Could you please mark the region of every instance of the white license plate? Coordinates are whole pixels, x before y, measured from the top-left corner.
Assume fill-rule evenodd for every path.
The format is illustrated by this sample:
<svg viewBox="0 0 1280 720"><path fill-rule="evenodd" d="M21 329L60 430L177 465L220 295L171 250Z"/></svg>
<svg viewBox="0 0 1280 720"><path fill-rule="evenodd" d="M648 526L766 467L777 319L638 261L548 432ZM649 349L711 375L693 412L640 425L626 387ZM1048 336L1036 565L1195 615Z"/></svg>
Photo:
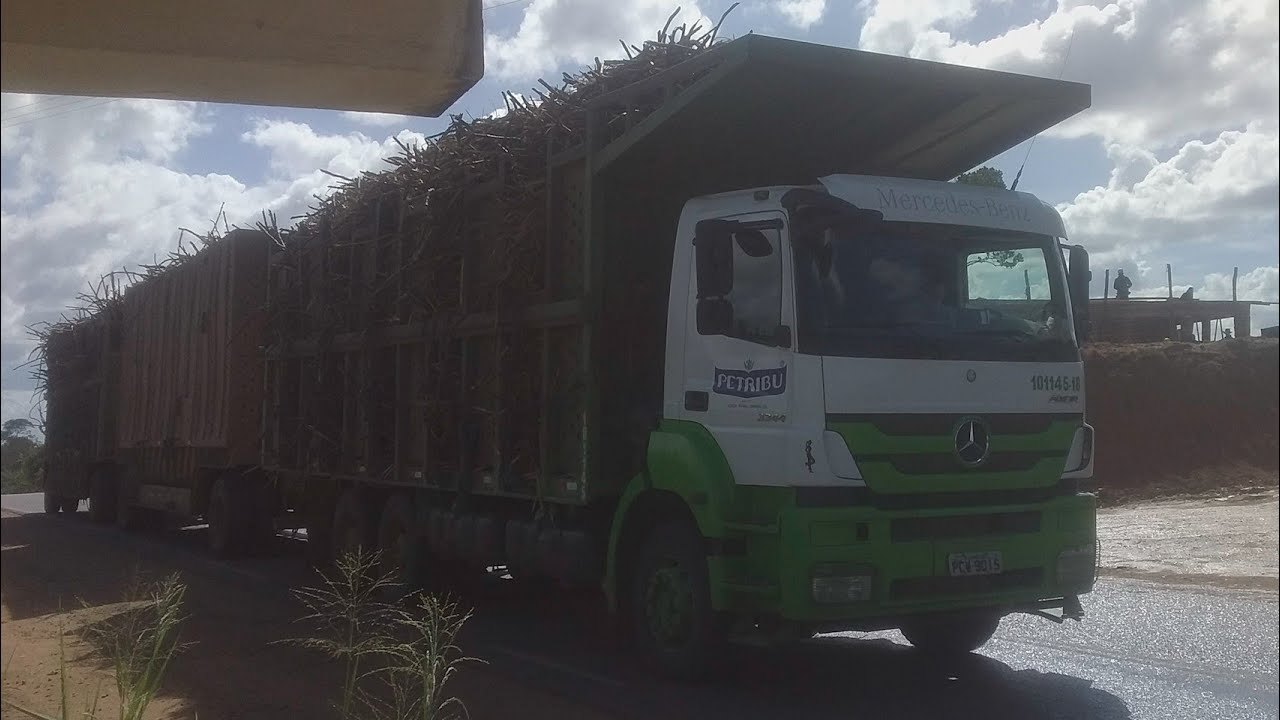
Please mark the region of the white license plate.
<svg viewBox="0 0 1280 720"><path fill-rule="evenodd" d="M948 556L948 563L951 576L967 576L1000 574L1002 570L1002 560L1000 552L979 552L975 553L953 553Z"/></svg>

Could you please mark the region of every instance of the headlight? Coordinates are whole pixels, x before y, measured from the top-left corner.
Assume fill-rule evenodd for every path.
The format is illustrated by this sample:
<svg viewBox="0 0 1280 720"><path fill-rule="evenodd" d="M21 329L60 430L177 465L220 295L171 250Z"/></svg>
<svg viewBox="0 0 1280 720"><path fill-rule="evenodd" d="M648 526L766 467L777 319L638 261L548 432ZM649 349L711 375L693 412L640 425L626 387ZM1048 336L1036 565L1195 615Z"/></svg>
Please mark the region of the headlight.
<svg viewBox="0 0 1280 720"><path fill-rule="evenodd" d="M1094 432L1092 426L1086 424L1078 428L1073 438L1072 444L1066 457L1063 470L1064 474L1083 472L1089 470L1094 450Z"/></svg>
<svg viewBox="0 0 1280 720"><path fill-rule="evenodd" d="M1096 553L1094 544L1067 549L1061 552L1057 560L1057 581L1060 587L1069 588L1079 591L1086 591L1092 588L1096 574Z"/></svg>
<svg viewBox="0 0 1280 720"><path fill-rule="evenodd" d="M874 576L871 567L834 563L825 563L814 567L811 579L811 590L814 601L823 604L847 604L867 601L871 598Z"/></svg>

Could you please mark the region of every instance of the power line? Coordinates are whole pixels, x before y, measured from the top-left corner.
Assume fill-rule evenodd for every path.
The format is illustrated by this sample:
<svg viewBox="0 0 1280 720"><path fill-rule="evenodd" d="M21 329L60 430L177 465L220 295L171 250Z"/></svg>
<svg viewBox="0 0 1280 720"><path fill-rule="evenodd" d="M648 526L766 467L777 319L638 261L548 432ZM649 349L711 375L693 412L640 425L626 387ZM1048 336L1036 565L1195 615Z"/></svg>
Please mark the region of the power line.
<svg viewBox="0 0 1280 720"><path fill-rule="evenodd" d="M71 113L89 109L120 101L119 97L114 99L101 99L87 105L83 105L47 114L17 120L16 122L7 122L1 126L7 128L15 127Z"/></svg>
<svg viewBox="0 0 1280 720"><path fill-rule="evenodd" d="M485 6L482 9L487 11L493 9L507 6L519 3L527 2L530 0L502 0L502 1L493 3Z"/></svg>
<svg viewBox="0 0 1280 720"><path fill-rule="evenodd" d="M47 96L37 100L12 107L5 110L10 117L23 115L47 110L97 98L77 96Z"/></svg>

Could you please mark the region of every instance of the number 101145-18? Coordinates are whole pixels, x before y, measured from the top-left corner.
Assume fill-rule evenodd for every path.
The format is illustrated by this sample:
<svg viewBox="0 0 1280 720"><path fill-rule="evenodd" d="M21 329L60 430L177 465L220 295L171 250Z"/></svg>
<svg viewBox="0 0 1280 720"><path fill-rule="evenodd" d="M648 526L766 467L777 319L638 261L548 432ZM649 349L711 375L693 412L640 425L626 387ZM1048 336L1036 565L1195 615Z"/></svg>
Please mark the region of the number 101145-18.
<svg viewBox="0 0 1280 720"><path fill-rule="evenodd" d="M1071 392L1079 392L1081 388L1081 381L1079 376L1049 375L1035 375L1031 377L1033 390L1040 391Z"/></svg>

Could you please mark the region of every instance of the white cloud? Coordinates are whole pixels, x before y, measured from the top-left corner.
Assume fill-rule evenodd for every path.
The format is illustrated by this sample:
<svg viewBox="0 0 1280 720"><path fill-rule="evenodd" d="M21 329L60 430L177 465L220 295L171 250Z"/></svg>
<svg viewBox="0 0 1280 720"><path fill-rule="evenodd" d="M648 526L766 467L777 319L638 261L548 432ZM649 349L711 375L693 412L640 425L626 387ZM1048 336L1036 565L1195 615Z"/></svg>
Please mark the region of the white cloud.
<svg viewBox="0 0 1280 720"><path fill-rule="evenodd" d="M26 359L31 345L25 327L35 322L56 319L70 301L103 273L162 257L175 248L180 226L204 233L221 207L231 225L252 225L263 209L275 211L283 224L305 211L317 195L326 194L336 181L317 168L349 177L378 168L384 158L399 150L395 137L408 146L423 141L423 135L406 131L379 141L360 133L325 135L301 123L257 120L238 138L245 152L265 154L271 171L265 179L251 186L227 174L186 172L175 168L192 138L210 130L209 110L200 105L154 101L122 101L101 108L4 129L5 186L1 214L3 248L0 338L3 344L6 393L30 386L14 368ZM3 95L6 108L27 103L21 96ZM6 418L13 400L6 395Z"/></svg>
<svg viewBox="0 0 1280 720"><path fill-rule="evenodd" d="M1173 243L1221 244L1228 237L1268 235L1274 248L1280 175L1276 162L1280 154L1280 141L1275 124L1255 120L1242 131L1226 130L1209 142L1189 141L1163 162L1150 153L1114 146L1112 156L1117 165L1107 184L1086 191L1059 208L1074 240L1085 243L1103 265L1133 262Z"/></svg>
<svg viewBox="0 0 1280 720"><path fill-rule="evenodd" d="M1241 127L1247 120L1277 118L1276 87L1280 79L1279 42L1277 32L1280 4L1274 0L1191 0L1176 3L1153 0L1116 0L1112 2L1059 1L1044 17L975 42L959 40L955 31L968 28L980 13L1001 0L930 0L906 4L892 0L871 0L859 45L866 49L1052 77L1064 72L1065 78L1093 85L1093 108L1050 132L1063 137L1095 135L1108 142L1149 147L1179 142L1227 127Z"/></svg>
<svg viewBox="0 0 1280 720"><path fill-rule="evenodd" d="M6 389L1 392L2 406L0 406L1 417L6 420L14 418L28 418L39 424L40 420L39 400L33 390L10 390Z"/></svg>
<svg viewBox="0 0 1280 720"><path fill-rule="evenodd" d="M395 140L389 137L380 143L361 133L338 135L319 134L307 124L287 121L256 119L251 129L242 134L241 139L245 142L267 151L271 166L281 177L294 178L321 168L346 177L353 177L363 171L376 169L384 158L398 150ZM421 134L404 130L394 136L407 145L420 144L425 139Z"/></svg>
<svg viewBox="0 0 1280 720"><path fill-rule="evenodd" d="M801 29L807 29L822 19L826 9L826 0L777 0L775 6L777 10L790 24Z"/></svg>
<svg viewBox="0 0 1280 720"><path fill-rule="evenodd" d="M355 123L377 127L389 127L404 124L411 120L410 116L388 113L382 113L359 111L343 111L341 116Z"/></svg>
<svg viewBox="0 0 1280 720"><path fill-rule="evenodd" d="M486 73L504 80L517 79L530 81L566 65L579 65L591 62L594 58L611 59L623 54L619 40L634 44L655 37L675 8L668 0L621 0L607 3L594 0L534 0L526 8L518 28L510 35L487 34L485 40ZM682 4L680 13L671 24L672 29L682 24L701 23L702 31L708 30L715 24L704 15L696 3Z"/></svg>

